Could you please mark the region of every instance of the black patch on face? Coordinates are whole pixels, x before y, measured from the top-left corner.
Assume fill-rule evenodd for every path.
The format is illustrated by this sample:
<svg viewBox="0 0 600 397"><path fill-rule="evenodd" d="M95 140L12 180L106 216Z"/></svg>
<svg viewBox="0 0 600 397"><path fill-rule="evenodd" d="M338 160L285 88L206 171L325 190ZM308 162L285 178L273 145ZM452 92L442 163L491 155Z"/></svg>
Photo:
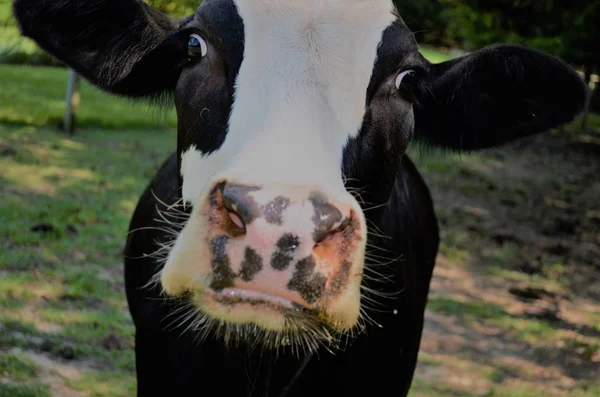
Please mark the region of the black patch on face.
<svg viewBox="0 0 600 397"><path fill-rule="evenodd" d="M228 208L233 209L237 212L246 226L252 223L257 218L261 216L262 212L260 207L249 193L260 190L262 188L255 186L249 186L233 184L227 184L223 191L223 201Z"/></svg>
<svg viewBox="0 0 600 397"><path fill-rule="evenodd" d="M277 249L273 254L271 260L271 265L273 269L280 271L287 269L293 259L293 253L298 247L300 243L299 238L296 236L288 233L279 239L276 245Z"/></svg>
<svg viewBox="0 0 600 397"><path fill-rule="evenodd" d="M314 241L317 242L321 241L324 237L333 227L336 223L340 222L342 218L342 214L336 207L329 203L327 198L322 193L312 192L308 200L313 204L314 210L314 214L312 218L315 228L313 235Z"/></svg>
<svg viewBox="0 0 600 397"><path fill-rule="evenodd" d="M282 225L282 219L283 213L290 204L290 200L287 198L282 196L278 196L273 200L268 203L264 206L262 208L265 220L270 224Z"/></svg>
<svg viewBox="0 0 600 397"><path fill-rule="evenodd" d="M406 26L401 20L396 20L383 32L382 39L378 47L376 61L367 91L367 106L372 101L379 86L386 77L394 75L400 71L398 67L414 61L418 65L425 65L420 59L418 44L413 33Z"/></svg>
<svg viewBox="0 0 600 397"><path fill-rule="evenodd" d="M211 242L211 247L212 259L211 263L213 274L213 278L210 287L217 291L234 286L235 273L232 270L229 258L226 252L226 246L229 240L228 236L217 236Z"/></svg>
<svg viewBox="0 0 600 397"><path fill-rule="evenodd" d="M177 141L178 159L181 159L181 154L193 145L205 155L215 152L222 146L226 139L235 93L235 85L244 56L245 42L245 27L234 0L204 0L193 17L186 19L184 28L186 35L197 33L207 42L209 49L208 54L203 58L188 64L182 70L175 92L175 100L178 118L178 137ZM188 38L184 36L181 40L183 48L181 53L186 54Z"/></svg>
<svg viewBox="0 0 600 397"><path fill-rule="evenodd" d="M243 281L248 282L252 281L255 276L262 270L263 266L263 261L261 256L253 249L246 246L244 259L241 265L240 277L241 277Z"/></svg>
<svg viewBox="0 0 600 397"><path fill-rule="evenodd" d="M396 76L404 69L427 71L429 63L419 54L418 46L413 34L399 18L384 31L381 43L378 47L376 60L367 92L365 104L367 108L359 134L348 141L343 153L342 172L346 179L346 189L354 188L362 191L359 199L364 210L366 202L371 208L366 215L372 220L379 219L388 201L397 176L399 162L414 134L414 123L413 104L397 90L393 89Z"/></svg>
<svg viewBox="0 0 600 397"><path fill-rule="evenodd" d="M310 304L314 303L321 298L324 292L326 282L326 278L320 273L315 273L316 264L312 256L299 261L296 265L295 270L292 278L289 282L287 286L290 291L298 292L305 301Z"/></svg>

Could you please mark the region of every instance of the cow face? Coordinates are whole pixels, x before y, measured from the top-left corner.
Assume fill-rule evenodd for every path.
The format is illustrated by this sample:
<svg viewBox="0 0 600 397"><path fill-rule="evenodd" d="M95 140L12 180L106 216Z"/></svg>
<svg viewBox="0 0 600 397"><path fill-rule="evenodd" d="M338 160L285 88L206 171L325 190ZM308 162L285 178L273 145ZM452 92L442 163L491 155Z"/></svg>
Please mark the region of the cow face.
<svg viewBox="0 0 600 397"><path fill-rule="evenodd" d="M201 315L199 324L214 326L228 336L261 335L274 346L300 341L310 348L356 328L360 318L367 228L364 205L386 204L396 177L399 160L413 136L423 142L458 150L473 150L492 146L569 121L581 110L588 94L580 78L560 60L516 46L492 47L449 62L433 65L420 56L413 36L388 2L367 0L205 0L193 17L175 21L136 0L96 0L82 3L71 0L15 0L15 13L23 32L105 91L132 97L153 97L173 93L179 120L178 134L181 198L189 216L173 244L159 279L168 296L188 295ZM362 202L356 199L348 185L361 189Z"/></svg>
<svg viewBox="0 0 600 397"><path fill-rule="evenodd" d="M171 251L161 276L162 287L172 296L191 291L201 311L226 323L257 325L273 332L287 332L296 323L306 328L309 319L343 332L358 324L367 231L363 209L346 188L345 181L357 177L344 165L343 157L357 156L355 145L347 145L358 138L369 110L369 123L364 134L374 134L372 123L378 123L377 139L371 141L375 146L362 161L386 165L379 177L390 189L398 160L412 132L410 85L415 74L426 67L412 35L393 13L391 4L383 2L267 2L261 1L205 2L183 29L188 32L190 61L183 69L174 94L179 116L179 143L183 202L194 210ZM378 62L378 52L388 50L391 42L396 50ZM397 113L400 123L385 123L386 114ZM228 24L214 24L225 19Z"/></svg>

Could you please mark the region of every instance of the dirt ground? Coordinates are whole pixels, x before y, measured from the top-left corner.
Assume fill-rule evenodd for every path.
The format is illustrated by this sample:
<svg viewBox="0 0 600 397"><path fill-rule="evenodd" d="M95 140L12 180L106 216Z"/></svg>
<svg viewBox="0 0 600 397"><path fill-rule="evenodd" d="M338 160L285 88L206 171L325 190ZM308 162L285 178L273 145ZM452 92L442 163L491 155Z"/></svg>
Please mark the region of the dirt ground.
<svg viewBox="0 0 600 397"><path fill-rule="evenodd" d="M562 132L555 131L522 140L507 146L459 159L424 160L420 167L432 191L442 230L443 241L432 284L419 364L415 382L414 396L600 396L600 136L595 132Z"/></svg>

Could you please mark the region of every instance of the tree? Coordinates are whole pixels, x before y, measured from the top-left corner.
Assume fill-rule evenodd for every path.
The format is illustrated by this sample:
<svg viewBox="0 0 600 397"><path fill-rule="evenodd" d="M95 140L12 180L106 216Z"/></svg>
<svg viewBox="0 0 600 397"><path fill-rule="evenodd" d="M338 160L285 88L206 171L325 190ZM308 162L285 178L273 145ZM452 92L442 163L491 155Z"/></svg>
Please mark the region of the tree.
<svg viewBox="0 0 600 397"><path fill-rule="evenodd" d="M573 27L572 29L565 29L563 36L563 46L560 56L572 63L581 66L586 80L589 84L593 73L600 73L600 1L590 1L579 0L574 3L579 3L578 12L570 15L570 22ZM600 84L596 83L590 103L590 109L596 110L600 110L600 92L599 88ZM582 128L586 129L589 111L584 114L582 122Z"/></svg>
<svg viewBox="0 0 600 397"><path fill-rule="evenodd" d="M443 12L445 5L438 0L395 0L396 7L407 26L414 32L417 37L419 42L440 46L449 46L455 44L447 39L446 30L447 24L443 16Z"/></svg>
<svg viewBox="0 0 600 397"><path fill-rule="evenodd" d="M441 0L445 5L443 13L448 22L447 33L468 50L474 50L498 42L506 42L524 45L558 56L584 72L586 81L590 84L592 73L600 73L600 28L600 0L572 0L566 2L551 0ZM596 85L595 94L596 102L598 95L598 85ZM583 120L583 128L587 119L587 114Z"/></svg>
<svg viewBox="0 0 600 397"><path fill-rule="evenodd" d="M198 7L202 1L200 0L144 0L144 2L161 11L175 17L181 17L193 14Z"/></svg>

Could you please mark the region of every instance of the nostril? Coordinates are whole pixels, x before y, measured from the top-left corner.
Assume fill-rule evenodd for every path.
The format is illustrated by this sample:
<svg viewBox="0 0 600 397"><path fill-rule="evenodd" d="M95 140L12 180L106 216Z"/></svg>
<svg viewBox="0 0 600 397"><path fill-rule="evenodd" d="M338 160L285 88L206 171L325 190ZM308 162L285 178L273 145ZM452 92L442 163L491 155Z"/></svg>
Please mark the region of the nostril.
<svg viewBox="0 0 600 397"><path fill-rule="evenodd" d="M230 219L234 225L241 229L245 230L245 224L242 219L238 214L231 210L227 209L228 214Z"/></svg>
<svg viewBox="0 0 600 397"><path fill-rule="evenodd" d="M323 234L319 237L315 243L315 247L323 244L335 238L336 236L345 235L351 227L352 221L350 218L345 219L340 226L328 232Z"/></svg>
<svg viewBox="0 0 600 397"><path fill-rule="evenodd" d="M338 230L337 229L326 233L319 238L318 241L315 242L315 246L321 245L322 244L334 238L334 237L338 232Z"/></svg>
<svg viewBox="0 0 600 397"><path fill-rule="evenodd" d="M244 229L252 223L257 218L261 216L261 210L253 195L262 188L255 186L228 183L223 190L222 203L224 207L228 212L228 215L233 225L234 225L238 228Z"/></svg>

